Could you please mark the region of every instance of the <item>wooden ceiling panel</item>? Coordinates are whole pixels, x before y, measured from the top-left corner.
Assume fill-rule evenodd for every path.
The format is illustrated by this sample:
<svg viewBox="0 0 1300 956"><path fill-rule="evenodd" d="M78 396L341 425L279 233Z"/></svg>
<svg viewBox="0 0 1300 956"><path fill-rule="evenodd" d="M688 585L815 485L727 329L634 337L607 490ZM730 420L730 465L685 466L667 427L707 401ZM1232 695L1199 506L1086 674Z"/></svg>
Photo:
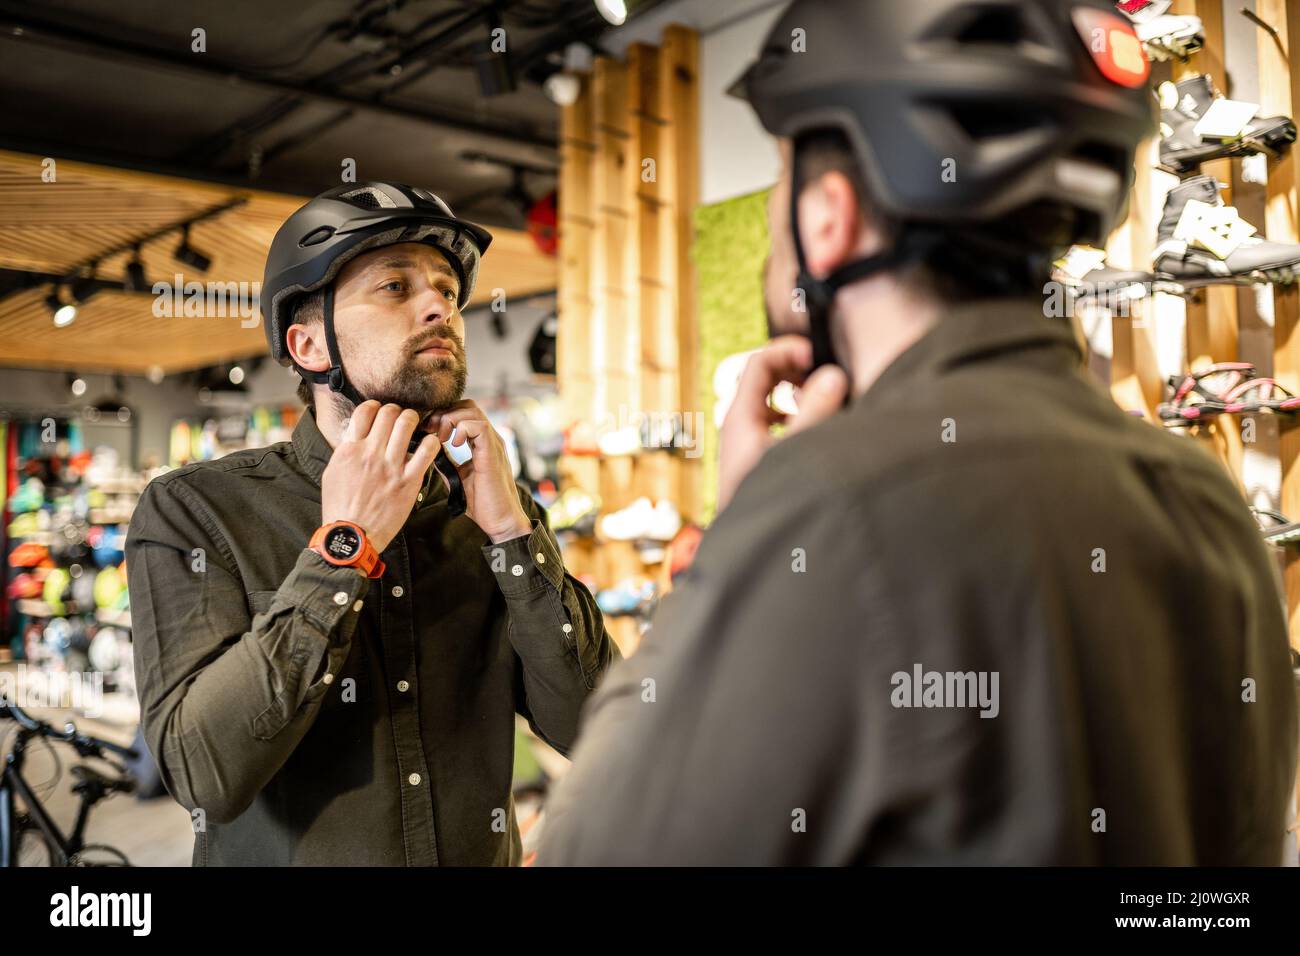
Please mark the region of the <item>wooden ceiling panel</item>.
<svg viewBox="0 0 1300 956"><path fill-rule="evenodd" d="M175 231L140 246L148 282L174 282L178 273L187 281L260 283L267 249L278 226L306 200L302 198L58 160L56 182L42 182L42 157L0 151L0 268L62 274L99 257L97 276L119 282L132 255L130 249L106 258L103 252L241 197L245 203L192 226L190 243L213 260L209 272L200 275L172 258L180 237ZM0 298L0 366L143 373L155 365L171 373L267 353L260 323L245 329L239 317L156 317L153 313L154 296L105 290L81 306L74 324L56 329L45 301L51 287L43 286ZM471 306L486 305L500 288L509 300L556 288L556 260L541 253L526 233L498 228L481 270Z"/></svg>

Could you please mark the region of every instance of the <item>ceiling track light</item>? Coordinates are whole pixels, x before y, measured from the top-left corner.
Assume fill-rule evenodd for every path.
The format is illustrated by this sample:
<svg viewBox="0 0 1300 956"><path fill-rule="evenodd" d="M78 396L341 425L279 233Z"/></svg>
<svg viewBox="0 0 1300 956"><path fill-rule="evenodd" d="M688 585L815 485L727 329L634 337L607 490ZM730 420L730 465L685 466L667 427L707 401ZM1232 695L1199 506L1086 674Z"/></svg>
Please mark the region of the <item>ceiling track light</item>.
<svg viewBox="0 0 1300 956"><path fill-rule="evenodd" d="M77 315L77 305L71 302L65 303L60 296L59 291L63 286L57 284L45 301L51 312L54 325L60 328L70 325L75 319Z"/></svg>
<svg viewBox="0 0 1300 956"><path fill-rule="evenodd" d="M210 269L212 261L210 257L202 253L189 244L189 224L183 227L181 240L173 254L176 260L191 267L200 272L205 273Z"/></svg>
<svg viewBox="0 0 1300 956"><path fill-rule="evenodd" d="M142 260L140 246L135 246L132 260L126 265L123 283L123 291L130 293L135 293L148 291L148 285Z"/></svg>
<svg viewBox="0 0 1300 956"><path fill-rule="evenodd" d="M97 292L99 287L96 277L98 262L91 264L87 273L79 276L72 281L70 288L71 297L78 305L83 304L87 301Z"/></svg>
<svg viewBox="0 0 1300 956"><path fill-rule="evenodd" d="M620 26L627 20L627 5L625 0L595 0L595 5L598 11L605 20L615 26Z"/></svg>

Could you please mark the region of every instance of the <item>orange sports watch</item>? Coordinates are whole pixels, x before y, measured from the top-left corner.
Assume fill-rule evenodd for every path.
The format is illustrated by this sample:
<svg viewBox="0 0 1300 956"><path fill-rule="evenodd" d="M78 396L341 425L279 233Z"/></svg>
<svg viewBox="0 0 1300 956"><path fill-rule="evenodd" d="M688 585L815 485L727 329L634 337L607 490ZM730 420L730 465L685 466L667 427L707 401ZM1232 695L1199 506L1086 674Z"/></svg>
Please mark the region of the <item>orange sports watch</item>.
<svg viewBox="0 0 1300 956"><path fill-rule="evenodd" d="M359 525L345 521L335 521L317 528L310 541L309 548L317 552L326 561L332 565L343 567L354 567L370 578L380 578L384 571L385 565Z"/></svg>

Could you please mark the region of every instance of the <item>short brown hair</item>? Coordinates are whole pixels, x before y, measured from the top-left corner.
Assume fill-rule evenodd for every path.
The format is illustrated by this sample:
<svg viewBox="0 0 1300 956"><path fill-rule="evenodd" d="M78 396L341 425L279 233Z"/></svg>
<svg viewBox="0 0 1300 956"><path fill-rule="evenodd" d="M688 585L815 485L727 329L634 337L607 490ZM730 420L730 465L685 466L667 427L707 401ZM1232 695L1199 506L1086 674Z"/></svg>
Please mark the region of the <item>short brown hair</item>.
<svg viewBox="0 0 1300 956"><path fill-rule="evenodd" d="M303 296L294 305L291 324L311 325L322 322L324 318L324 297L323 290L317 290ZM314 409L314 395L311 384L307 379L300 377L296 393L306 407Z"/></svg>
<svg viewBox="0 0 1300 956"><path fill-rule="evenodd" d="M994 294L1027 294L1037 291L1048 277L1043 266L1051 260L1049 255L1038 263L999 261L995 255L981 249L981 234L986 231L993 237L997 229L995 225L986 230L962 230L957 227L944 228L944 239L922 258L902 263L894 270L904 286L949 305L988 297ZM904 224L886 214L876 201L856 154L846 134L837 128L823 128L801 134L794 145L795 154L792 184L797 193L818 177L832 171L842 173L852 185L860 211L880 231L885 248L893 248L904 231Z"/></svg>

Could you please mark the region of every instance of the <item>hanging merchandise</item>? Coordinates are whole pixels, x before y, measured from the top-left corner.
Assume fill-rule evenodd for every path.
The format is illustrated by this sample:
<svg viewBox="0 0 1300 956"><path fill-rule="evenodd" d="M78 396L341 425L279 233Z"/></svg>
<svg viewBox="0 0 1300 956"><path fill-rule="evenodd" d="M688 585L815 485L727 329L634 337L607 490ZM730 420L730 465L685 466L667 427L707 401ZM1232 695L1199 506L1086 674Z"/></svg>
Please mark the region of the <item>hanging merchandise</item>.
<svg viewBox="0 0 1300 956"><path fill-rule="evenodd" d="M126 578L124 570L121 566L110 566L102 568L96 575L94 586L94 598L96 607L103 610L112 610L124 607L127 595Z"/></svg>
<svg viewBox="0 0 1300 956"><path fill-rule="evenodd" d="M1153 254L1156 271L1188 287L1222 283L1239 284L1276 282L1280 284L1295 282L1295 270L1300 266L1300 244L1272 242L1254 235L1255 227L1240 217L1234 207L1225 207L1219 194L1220 185L1212 176L1197 176L1185 181L1169 192L1158 229L1158 243Z"/></svg>
<svg viewBox="0 0 1300 956"><path fill-rule="evenodd" d="M1263 154L1276 156L1296 140L1296 124L1288 117L1255 118L1258 107L1247 103L1238 114L1242 121L1226 128L1232 131L1223 136L1213 136L1201 125L1212 106L1237 103L1222 98L1215 90L1210 76L1197 74L1175 83L1168 81L1161 84L1158 91L1161 113L1160 163L1163 168L1180 176L1194 171L1204 162L1229 157Z"/></svg>
<svg viewBox="0 0 1300 956"><path fill-rule="evenodd" d="M42 594L44 600L54 615L61 615L68 613L67 604L72 598L71 587L72 579L68 569L56 567L49 570L43 583Z"/></svg>
<svg viewBox="0 0 1300 956"><path fill-rule="evenodd" d="M45 502L45 484L38 478L32 477L25 480L10 498L8 504L8 510L13 514L35 511L43 506Z"/></svg>
<svg viewBox="0 0 1300 956"><path fill-rule="evenodd" d="M192 461L190 427L189 423L183 420L177 420L173 425L170 433L169 448L169 463L175 468Z"/></svg>

